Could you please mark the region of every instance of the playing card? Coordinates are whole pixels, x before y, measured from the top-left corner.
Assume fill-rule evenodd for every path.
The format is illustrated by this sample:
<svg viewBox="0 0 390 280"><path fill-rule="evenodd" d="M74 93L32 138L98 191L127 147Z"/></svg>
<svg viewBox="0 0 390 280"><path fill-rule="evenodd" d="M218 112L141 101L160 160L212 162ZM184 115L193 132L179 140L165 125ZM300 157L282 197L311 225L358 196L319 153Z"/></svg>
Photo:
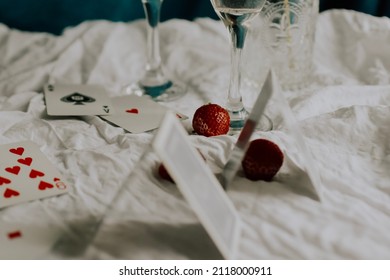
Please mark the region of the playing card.
<svg viewBox="0 0 390 280"><path fill-rule="evenodd" d="M111 100L102 86L94 85L73 85L47 84L44 88L45 97L47 109L47 114L53 116L76 116L99 115L108 115L113 113L113 109Z"/></svg>
<svg viewBox="0 0 390 280"><path fill-rule="evenodd" d="M48 225L36 224L22 224L15 222L6 222L0 221L0 259L4 260L25 259L37 259L45 256L49 252L61 233L59 229Z"/></svg>
<svg viewBox="0 0 390 280"><path fill-rule="evenodd" d="M225 192L217 179L201 157L198 151L192 146L184 129L178 121L177 117L168 112L165 117L152 145L155 150L160 157L166 168L176 183L178 187L197 215L211 238L219 249L222 255L227 259L235 259L241 229L241 220L234 206Z"/></svg>
<svg viewBox="0 0 390 280"><path fill-rule="evenodd" d="M125 95L127 96L114 97L112 100L116 113L109 116L102 116L102 118L114 124L119 126L132 133L139 133L156 129L160 124L165 114L169 109L161 105L147 97L142 97L134 95ZM177 118L181 120L188 119L184 114L176 113Z"/></svg>
<svg viewBox="0 0 390 280"><path fill-rule="evenodd" d="M59 172L39 149L38 145L30 141L24 141L0 146L0 208L37 199L63 194L69 191L66 183Z"/></svg>

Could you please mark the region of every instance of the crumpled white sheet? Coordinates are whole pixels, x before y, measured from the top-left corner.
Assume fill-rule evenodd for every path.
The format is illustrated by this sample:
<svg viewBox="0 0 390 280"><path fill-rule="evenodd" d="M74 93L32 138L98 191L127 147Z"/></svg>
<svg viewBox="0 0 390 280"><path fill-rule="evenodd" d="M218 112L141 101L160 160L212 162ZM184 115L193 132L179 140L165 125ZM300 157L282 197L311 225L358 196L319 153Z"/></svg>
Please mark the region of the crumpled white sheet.
<svg viewBox="0 0 390 280"><path fill-rule="evenodd" d="M45 82L103 84L111 96L119 95L122 86L141 77L145 58L145 22L115 23L104 21L90 21L68 29L61 36L23 32L0 25L0 143L30 140L35 141L72 186L70 194L7 208L0 211L0 222L14 221L33 225L46 224L80 236L80 240L91 224L100 218L121 186L126 186L126 200L115 206L121 209L121 215L112 214L98 231L97 237L87 250L78 255L66 254L58 249L37 258L148 259L204 259L220 257L192 210L173 186L157 179L154 169L158 160L151 152L139 163L140 156L148 151L152 133L130 134L95 117L83 118L53 118L46 115L42 89ZM299 194L282 182L252 182L242 177L237 177L228 193L245 223L237 257L241 259L379 259L390 258L390 109L390 19L374 17L351 11L335 10L320 14L317 30L314 59L315 63L315 79L310 87L300 92L284 92L300 124L305 141L321 173L323 199L321 203ZM171 20L161 24L161 53L165 64L173 76L188 85L188 94L181 99L165 105L177 109L191 118L184 124L191 134L190 121L196 108L206 102L223 103L226 97L229 69L229 42L227 32L221 23L210 19L198 19L193 22L181 20ZM213 170L220 171L235 142L235 136L221 136L210 139L192 134L190 139L205 156ZM257 132L256 136L283 140L284 134L276 130L268 132Z"/></svg>

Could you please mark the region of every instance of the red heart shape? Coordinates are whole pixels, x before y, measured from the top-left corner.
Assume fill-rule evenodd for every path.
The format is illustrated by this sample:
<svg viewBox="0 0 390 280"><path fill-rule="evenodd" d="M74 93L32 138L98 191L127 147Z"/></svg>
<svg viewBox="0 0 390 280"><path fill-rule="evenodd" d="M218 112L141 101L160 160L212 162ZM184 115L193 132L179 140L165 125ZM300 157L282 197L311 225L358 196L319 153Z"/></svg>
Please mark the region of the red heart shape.
<svg viewBox="0 0 390 280"><path fill-rule="evenodd" d="M18 166L12 166L14 167L9 167L5 168L5 172L6 171L13 174L18 175L20 171L20 167Z"/></svg>
<svg viewBox="0 0 390 280"><path fill-rule="evenodd" d="M12 182L8 179L0 176L0 186L4 184L8 184Z"/></svg>
<svg viewBox="0 0 390 280"><path fill-rule="evenodd" d="M24 148L23 147L20 147L16 148L12 148L9 150L10 152L21 156L24 152Z"/></svg>
<svg viewBox="0 0 390 280"><path fill-rule="evenodd" d="M29 177L32 178L43 177L45 174L43 172L33 169L30 171Z"/></svg>
<svg viewBox="0 0 390 280"><path fill-rule="evenodd" d="M7 188L4 193L4 197L7 198L11 198L13 196L19 196L20 194L20 193L14 190Z"/></svg>
<svg viewBox="0 0 390 280"><path fill-rule="evenodd" d="M46 190L47 188L51 188L55 187L51 184L47 182L43 181L42 180L39 184L38 189L41 190Z"/></svg>
<svg viewBox="0 0 390 280"><path fill-rule="evenodd" d="M29 166L30 166L32 162L32 158L31 157L27 157L24 159L18 159L17 161L22 164Z"/></svg>
<svg viewBox="0 0 390 280"><path fill-rule="evenodd" d="M125 111L128 113L135 114L136 114L140 113L139 112L137 108L132 108Z"/></svg>

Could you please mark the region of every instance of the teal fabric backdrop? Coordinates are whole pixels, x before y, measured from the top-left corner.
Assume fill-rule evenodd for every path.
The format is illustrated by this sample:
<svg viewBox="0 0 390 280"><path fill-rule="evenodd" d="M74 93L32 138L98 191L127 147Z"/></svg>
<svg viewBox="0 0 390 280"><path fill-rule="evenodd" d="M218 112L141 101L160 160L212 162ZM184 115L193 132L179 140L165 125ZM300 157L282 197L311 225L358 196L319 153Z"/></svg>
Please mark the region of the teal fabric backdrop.
<svg viewBox="0 0 390 280"><path fill-rule="evenodd" d="M351 9L367 13L372 15L379 16L385 16L390 17L390 0L320 0L320 9L323 10L335 8Z"/></svg>
<svg viewBox="0 0 390 280"><path fill-rule="evenodd" d="M0 0L0 21L10 27L30 31L42 31L56 34L60 34L66 26L71 26L76 25L85 20L94 19L106 19L114 21L127 21L145 17L144 16L140 0L32 0ZM163 21L172 18L179 18L192 20L197 17L208 17L217 18L213 10L209 0L165 0L163 6L161 18ZM340 8L353 9L374 15L381 16L385 15L390 16L390 0L320 0L320 11L333 8Z"/></svg>

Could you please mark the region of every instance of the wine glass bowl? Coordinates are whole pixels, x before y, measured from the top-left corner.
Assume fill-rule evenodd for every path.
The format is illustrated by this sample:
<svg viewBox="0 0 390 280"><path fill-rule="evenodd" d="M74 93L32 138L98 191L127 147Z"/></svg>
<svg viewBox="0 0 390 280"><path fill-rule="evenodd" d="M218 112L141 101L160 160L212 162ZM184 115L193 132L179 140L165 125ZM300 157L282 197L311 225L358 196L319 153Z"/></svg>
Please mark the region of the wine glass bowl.
<svg viewBox="0 0 390 280"><path fill-rule="evenodd" d="M186 92L185 86L175 81L175 82L168 78L164 70L160 54L160 47L159 32L158 28L160 20L160 13L163 0L141 0L146 17L147 27L147 44L146 53L147 59L144 76L135 84L126 85L124 89L125 94L147 95L156 101L171 101L182 97Z"/></svg>
<svg viewBox="0 0 390 280"><path fill-rule="evenodd" d="M241 58L245 43L245 39L249 29L251 20L260 13L266 1L267 0L211 0L212 5L216 13L228 30L231 37L231 65L230 80L226 107L230 115L231 122L230 123L231 130L239 130L243 127L248 114L242 102L241 85ZM269 123L260 129L267 130L273 126Z"/></svg>

